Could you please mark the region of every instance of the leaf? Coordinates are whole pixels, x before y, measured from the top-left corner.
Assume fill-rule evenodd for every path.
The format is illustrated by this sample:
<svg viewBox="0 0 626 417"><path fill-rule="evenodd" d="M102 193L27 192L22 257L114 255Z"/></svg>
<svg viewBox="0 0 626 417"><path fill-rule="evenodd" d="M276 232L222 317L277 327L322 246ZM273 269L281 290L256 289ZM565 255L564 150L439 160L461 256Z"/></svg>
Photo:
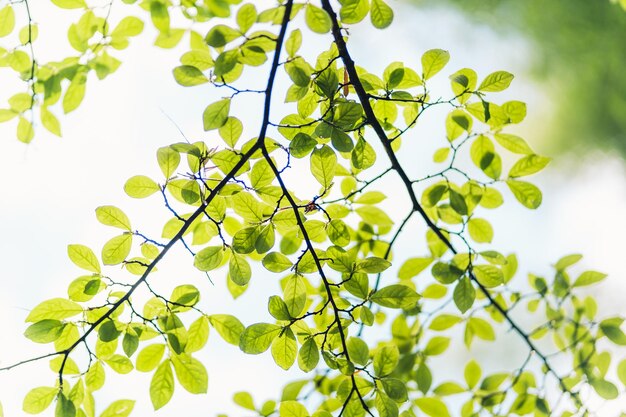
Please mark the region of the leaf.
<svg viewBox="0 0 626 417"><path fill-rule="evenodd" d="M199 69L194 66L187 65L184 65L173 68L173 75L177 83L183 86L194 86L204 84L210 81Z"/></svg>
<svg viewBox="0 0 626 417"><path fill-rule="evenodd" d="M611 318L603 320L600 324L600 328L607 338L617 345L626 346L626 334L622 331L620 327L623 322L623 318Z"/></svg>
<svg viewBox="0 0 626 417"><path fill-rule="evenodd" d="M63 392L60 392L57 397L57 403L55 409L55 417L76 417L76 408L74 404L70 399L65 396Z"/></svg>
<svg viewBox="0 0 626 417"><path fill-rule="evenodd" d="M159 185L147 176L138 175L132 177L126 182L124 186L124 190L126 194L133 198L145 198L159 191L160 189Z"/></svg>
<svg viewBox="0 0 626 417"><path fill-rule="evenodd" d="M45 320L39 321L29 326L24 332L24 336L36 343L49 343L54 341L60 337L64 329L66 324L58 320L47 319Z"/></svg>
<svg viewBox="0 0 626 417"><path fill-rule="evenodd" d="M376 351L373 358L373 367L375 375L379 377L383 377L389 375L395 369L399 362L399 351L397 346L393 345L387 345L389 346L384 346Z"/></svg>
<svg viewBox="0 0 626 417"><path fill-rule="evenodd" d="M171 178L175 172L177 168L180 163L180 154L167 145L166 147L162 147L157 150L157 159L159 166L165 177L167 179Z"/></svg>
<svg viewBox="0 0 626 417"><path fill-rule="evenodd" d="M87 5L84 0L51 0L55 5L61 8L68 9L82 8L86 8L88 6Z"/></svg>
<svg viewBox="0 0 626 417"><path fill-rule="evenodd" d="M121 263L129 256L132 246L132 235L127 233L115 237L106 242L102 250L102 260L105 265L116 265Z"/></svg>
<svg viewBox="0 0 626 417"><path fill-rule="evenodd" d="M144 23L139 18L132 16L126 16L117 24L110 34L111 37L127 37L140 35L144 28Z"/></svg>
<svg viewBox="0 0 626 417"><path fill-rule="evenodd" d="M306 339L300 348L298 354L298 365L301 370L305 372L309 372L314 369L315 369L319 361L319 349L313 337L309 337L311 338Z"/></svg>
<svg viewBox="0 0 626 417"><path fill-rule="evenodd" d="M535 186L527 182L520 181L514 180L506 180L506 183L511 191L515 197L521 204L530 209L534 209L538 208L541 204L542 200L542 194L540 190Z"/></svg>
<svg viewBox="0 0 626 417"><path fill-rule="evenodd" d="M241 335L245 328L241 322L235 317L231 315L221 314L215 314L208 317L211 325L226 342L235 345L239 345Z"/></svg>
<svg viewBox="0 0 626 417"><path fill-rule="evenodd" d="M15 24L15 14L13 9L11 5L7 5L0 10L0 37L4 37L10 34L14 30Z"/></svg>
<svg viewBox="0 0 626 417"><path fill-rule="evenodd" d="M61 135L61 128L60 123L56 116L45 107L40 107L40 116L42 124L48 131L60 137Z"/></svg>
<svg viewBox="0 0 626 417"><path fill-rule="evenodd" d="M83 312L83 308L78 304L72 301L62 298L54 298L43 302L38 305L30 312L25 321L28 322L38 322L47 319L62 320L74 316Z"/></svg>
<svg viewBox="0 0 626 417"><path fill-rule="evenodd" d="M607 277L607 274L602 273L595 271L585 271L577 278L572 287L578 287L590 285L594 284L603 280Z"/></svg>
<svg viewBox="0 0 626 417"><path fill-rule="evenodd" d="M209 271L215 269L220 266L223 258L224 252L224 248L221 246L210 246L203 249L197 253L194 259L194 266L202 271Z"/></svg>
<svg viewBox="0 0 626 417"><path fill-rule="evenodd" d="M168 403L173 395L175 386L174 383L174 378L170 363L170 360L165 360L156 370L151 380L150 387L150 395L151 401L155 410L159 409Z"/></svg>
<svg viewBox="0 0 626 417"><path fill-rule="evenodd" d="M387 27L392 23L394 15L393 10L382 0L372 0L370 7L370 16L373 26L379 29L383 29Z"/></svg>
<svg viewBox="0 0 626 417"><path fill-rule="evenodd" d="M262 263L265 268L269 271L279 273L284 271L292 267L292 262L286 256L279 252L269 252L263 259Z"/></svg>
<svg viewBox="0 0 626 417"><path fill-rule="evenodd" d="M24 143L30 143L34 136L34 129L32 123L25 118L20 115L17 128L17 139Z"/></svg>
<svg viewBox="0 0 626 417"><path fill-rule="evenodd" d="M240 406L249 410L255 411L253 410L257 409L255 408L253 399L250 393L246 392L238 392L233 395L233 402Z"/></svg>
<svg viewBox="0 0 626 417"><path fill-rule="evenodd" d="M73 263L79 267L94 273L100 273L101 269L100 265L95 255L91 249L83 245L77 244L69 244L68 247L68 255L70 259Z"/></svg>
<svg viewBox="0 0 626 417"><path fill-rule="evenodd" d="M396 284L382 288L371 295L370 299L375 303L385 307L393 308L412 309L416 304L420 297L413 289L404 285Z"/></svg>
<svg viewBox="0 0 626 417"><path fill-rule="evenodd" d="M427 398L426 397L422 398L418 398L414 400L415 404L427 415L433 417L450 417L447 407L443 401L435 397L431 397Z"/></svg>
<svg viewBox="0 0 626 417"><path fill-rule="evenodd" d="M324 10L318 7L308 3L305 10L305 20L306 24L313 32L322 34L327 33L330 31L332 24L330 18Z"/></svg>
<svg viewBox="0 0 626 417"><path fill-rule="evenodd" d="M463 313L464 313L471 308L473 304L476 297L476 293L474 288L469 278L463 277L456 285L453 294L453 299L458 309Z"/></svg>
<svg viewBox="0 0 626 417"><path fill-rule="evenodd" d="M100 417L127 417L132 411L134 407L135 401L131 400L117 400L107 407L100 415Z"/></svg>
<svg viewBox="0 0 626 417"><path fill-rule="evenodd" d="M351 360L357 364L365 366L369 360L369 348L366 342L361 339L357 337L350 337L346 343L349 355Z"/></svg>
<svg viewBox="0 0 626 417"><path fill-rule="evenodd" d="M490 74L483 80L478 88L479 91L486 92L497 92L502 91L509 87L510 84L514 77L511 73L504 71L497 71Z"/></svg>
<svg viewBox="0 0 626 417"><path fill-rule="evenodd" d="M279 337L274 339L271 346L271 353L275 363L283 369L288 370L292 366L296 359L297 353L298 352L296 339L291 329L287 328Z"/></svg>
<svg viewBox="0 0 626 417"><path fill-rule="evenodd" d="M273 324L263 323L257 323L246 328L241 335L241 338L239 342L239 346L242 351L249 354L259 354L265 352L270 346L272 342L278 335L282 327Z"/></svg>
<svg viewBox="0 0 626 417"><path fill-rule="evenodd" d="M422 78L425 80L429 79L443 69L450 59L450 55L448 51L439 49L433 49L425 52L422 56L421 61L423 70L422 74Z"/></svg>
<svg viewBox="0 0 626 417"><path fill-rule="evenodd" d="M467 225L469 234L474 241L478 243L490 243L493 238L493 229L491 225L487 220L473 217L469 220Z"/></svg>
<svg viewBox="0 0 626 417"><path fill-rule="evenodd" d="M356 264L355 269L356 272L373 273L380 273L386 270L391 266L390 262L384 259L376 257L370 257L360 261Z"/></svg>
<svg viewBox="0 0 626 417"><path fill-rule="evenodd" d="M228 118L230 107L230 99L224 99L217 102L213 103L206 107L203 113L203 122L204 130L206 131L220 128L226 124Z"/></svg>
<svg viewBox="0 0 626 417"><path fill-rule="evenodd" d="M314 149L310 159L310 166L311 172L317 181L327 190L330 186L334 178L337 165L337 157L334 151L328 145L324 145L320 148Z"/></svg>
<svg viewBox="0 0 626 417"><path fill-rule="evenodd" d="M607 400L611 400L615 399L619 396L619 392L617 388L614 384L610 382L605 379L599 378L593 378L590 380L590 384L594 389L599 396Z"/></svg>
<svg viewBox="0 0 626 417"><path fill-rule="evenodd" d="M49 407L56 396L59 392L59 388L55 387L39 387L31 390L27 393L23 401L22 408L25 412L32 414L37 414L42 412Z"/></svg>
<svg viewBox="0 0 626 417"><path fill-rule="evenodd" d="M207 372L203 364L198 360L187 354L183 354L181 355L172 355L171 360L179 383L189 392L195 394L206 393L208 385L208 377Z"/></svg>
<svg viewBox="0 0 626 417"><path fill-rule="evenodd" d="M279 417L309 417L309 413L303 405L296 401L284 401L280 403L279 412Z"/></svg>
<svg viewBox="0 0 626 417"><path fill-rule="evenodd" d="M405 261L400 268L398 272L398 276L401 280L410 279L416 276L424 270L433 262L433 258L410 258Z"/></svg>
<svg viewBox="0 0 626 417"><path fill-rule="evenodd" d="M229 265L229 275L232 280L238 285L242 286L246 285L249 281L252 274L250 266L245 257L236 253L233 253L230 260Z"/></svg>
<svg viewBox="0 0 626 417"><path fill-rule="evenodd" d="M492 265L474 265L472 270L474 274L478 281L484 286L488 288L495 287L502 284L504 279L502 271L498 268Z"/></svg>
<svg viewBox="0 0 626 417"><path fill-rule="evenodd" d="M156 368L159 364L162 358L165 351L165 345L161 343L157 343L144 347L139 353L136 360L136 369L141 372L149 372Z"/></svg>
<svg viewBox="0 0 626 417"><path fill-rule="evenodd" d="M540 171L547 166L551 159L534 154L528 155L518 160L509 171L509 177L513 178L525 176L533 174Z"/></svg>

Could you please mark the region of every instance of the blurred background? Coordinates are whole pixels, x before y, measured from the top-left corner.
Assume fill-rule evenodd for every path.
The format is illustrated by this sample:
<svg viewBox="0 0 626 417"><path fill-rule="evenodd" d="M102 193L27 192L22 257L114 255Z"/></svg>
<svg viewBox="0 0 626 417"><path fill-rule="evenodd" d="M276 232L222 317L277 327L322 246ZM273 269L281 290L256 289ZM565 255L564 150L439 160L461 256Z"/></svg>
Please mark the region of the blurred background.
<svg viewBox="0 0 626 417"><path fill-rule="evenodd" d="M358 63L379 74L388 62L400 60L419 70L421 53L432 48L449 49L452 59L434 84L449 91L447 75L465 66L477 70L480 78L495 70L510 70L516 77L510 89L497 100L513 98L528 102L528 117L510 132L523 135L537 152L553 157L555 162L531 181L541 186L545 202L536 212L521 208L508 193L505 207L487 215L496 230L494 245L504 252L516 251L520 260L520 283L528 272L550 275L550 265L563 255L576 252L586 255L578 270L595 269L609 274L608 280L588 292L599 298L601 314L625 314L624 297L623 235L626 231L626 60L626 11L606 0L399 0L390 2L397 14L393 25L383 33L364 23L351 28L350 48ZM155 157L157 147L183 140L177 127L191 140L217 141L216 136L202 131L200 115L206 104L225 94L206 85L187 90L176 84L170 74L186 44L165 52L152 46L156 34L148 23L145 32L126 50L115 54L123 63L118 71L102 83L90 78L85 100L78 110L62 118L63 139L52 137L40 128L33 143L25 146L15 139L15 124L0 123L0 233L1 321L0 366L49 351L22 338L27 311L43 299L65 295L68 283L81 274L65 256L68 243L83 243L97 250L114 232L97 223L93 210L102 204L115 204L127 213L138 230L158 230L169 215L158 201L133 201L121 190L126 179L139 173L159 178ZM279 397L282 382L302 376L299 371L282 372L268 358L246 356L223 342L213 331L203 357L209 372L209 397L187 395L178 387L172 404L157 412L157 416L177 416L177 407L184 407L188 416L203 416L225 411L241 414L229 399L234 391L251 390L260 399ZM246 325L258 321L267 296L277 292L275 282L268 284L263 270L257 268L250 290L235 303L228 299L223 276L214 274L214 287L192 268L188 255L182 250L160 268L158 284L168 289L182 280L196 284L207 293L203 301L210 312L237 311ZM67 26L81 14L57 9L45 2L33 4L33 17L39 25L40 38L35 44L35 52L42 62L72 54L66 39ZM0 397L7 417L21 415L22 396L33 386L54 384L54 376L43 362L0 373ZM486 343L476 343L471 352L458 352L459 358L445 364L452 375L470 357L491 357L493 370L510 361L512 353L504 348L494 353ZM123 394L138 399L136 415L149 415L148 376L114 377L110 371L106 377L128 386ZM432 113L420 128L422 143L442 139L443 118ZM254 137L258 126L258 107L239 101L236 116L250 119L243 136ZM23 88L13 73L0 69L0 102ZM307 51L318 51L328 45L328 37L312 36ZM108 385L100 399L119 399L119 385ZM128 10L116 4L111 17L119 20ZM430 164L432 152L422 152L418 163ZM423 236L423 227L416 222L411 232ZM620 415L608 406L602 415ZM410 247L411 240L398 247Z"/></svg>

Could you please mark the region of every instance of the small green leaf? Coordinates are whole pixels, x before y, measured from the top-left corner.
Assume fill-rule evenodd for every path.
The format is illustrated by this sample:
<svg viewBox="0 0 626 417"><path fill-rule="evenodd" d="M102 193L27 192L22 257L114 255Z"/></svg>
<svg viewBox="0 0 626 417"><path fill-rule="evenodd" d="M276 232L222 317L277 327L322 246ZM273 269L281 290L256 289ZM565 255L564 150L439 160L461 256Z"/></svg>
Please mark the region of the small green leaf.
<svg viewBox="0 0 626 417"><path fill-rule="evenodd" d="M160 189L159 185L147 176L138 175L132 177L126 182L124 186L124 190L126 194L133 198L145 198L159 191Z"/></svg>
<svg viewBox="0 0 626 417"><path fill-rule="evenodd" d="M158 366L165 351L165 345L161 343L157 343L159 344L154 344L144 347L139 353L136 360L136 369L141 372L150 372Z"/></svg>
<svg viewBox="0 0 626 417"><path fill-rule="evenodd" d="M171 178L180 163L180 153L169 147L162 147L157 150L157 159L159 166L165 177L167 179Z"/></svg>
<svg viewBox="0 0 626 417"><path fill-rule="evenodd" d="M413 289L404 285L394 284L383 288L377 291L370 297L371 301L384 307L410 309L416 305L420 297Z"/></svg>
<svg viewBox="0 0 626 417"><path fill-rule="evenodd" d="M512 167L509 172L509 177L513 178L518 177L527 176L535 173L541 170L546 167L551 160L550 158L540 156L535 154L531 154L521 158Z"/></svg>
<svg viewBox="0 0 626 417"><path fill-rule="evenodd" d="M100 274L101 268L97 258L91 249L83 245L77 244L68 245L68 255L70 259L73 263L79 267L89 271Z"/></svg>
<svg viewBox="0 0 626 417"><path fill-rule="evenodd" d="M58 320L47 319L45 320L39 321L29 326L24 332L24 336L36 343L49 343L58 339L61 335L66 325L66 324Z"/></svg>
<svg viewBox="0 0 626 417"><path fill-rule="evenodd" d="M511 191L515 197L521 204L530 209L534 209L538 208L541 204L542 200L542 195L541 191L537 187L530 183L521 181L513 180L506 180L506 183Z"/></svg>
<svg viewBox="0 0 626 417"><path fill-rule="evenodd" d="M449 52L444 50L438 49L433 49L424 53L421 59L422 67L423 68L422 77L425 80L429 79L443 69L448 62L450 58Z"/></svg>
<svg viewBox="0 0 626 417"><path fill-rule="evenodd" d="M415 404L426 414L431 417L450 417L450 415L446 405L443 401L438 398L434 397L426 397L422 398L418 398L414 400Z"/></svg>
<svg viewBox="0 0 626 417"><path fill-rule="evenodd" d="M241 335L241 338L239 342L239 346L242 351L249 354L259 354L265 352L270 346L272 342L280 333L281 327L273 324L263 323L257 323L246 328Z"/></svg>
<svg viewBox="0 0 626 417"><path fill-rule="evenodd" d="M282 335L274 339L271 345L271 353L273 358L277 365L283 369L288 370L292 366L296 359L297 353L298 352L296 339L291 329L287 328Z"/></svg>
<svg viewBox="0 0 626 417"><path fill-rule="evenodd" d="M55 387L39 387L31 390L27 393L23 401L22 410L30 414L37 414L42 412L49 407L56 396L59 392L59 388Z"/></svg>
<svg viewBox="0 0 626 417"><path fill-rule="evenodd" d="M208 377L207 372L203 364L198 360L187 354L170 356L179 383L190 393L197 394L206 393L208 385Z"/></svg>
<svg viewBox="0 0 626 417"><path fill-rule="evenodd" d="M585 271L577 278L572 287L578 287L590 285L594 284L603 280L607 277L607 274L602 273L594 271Z"/></svg>
<svg viewBox="0 0 626 417"><path fill-rule="evenodd" d="M320 148L314 149L310 159L310 166L311 172L318 182L326 189L328 189L332 183L335 175L337 164L337 157L334 151L328 145L324 145Z"/></svg>
<svg viewBox="0 0 626 417"><path fill-rule="evenodd" d="M4 37L10 34L14 30L15 24L15 14L11 5L9 4L0 9L0 37Z"/></svg>
<svg viewBox="0 0 626 417"><path fill-rule="evenodd" d="M235 345L239 345L241 335L245 328L241 322L235 317L231 315L221 314L217 314L209 316L209 322L226 342Z"/></svg>
<svg viewBox="0 0 626 417"><path fill-rule="evenodd" d="M100 415L100 417L127 417L132 411L134 407L135 401L131 400L117 400L107 407Z"/></svg>
<svg viewBox="0 0 626 417"><path fill-rule="evenodd" d="M203 122L204 130L206 131L220 128L226 124L228 117L230 109L230 99L224 99L217 102L213 103L206 107L203 113Z"/></svg>
<svg viewBox="0 0 626 417"><path fill-rule="evenodd" d="M453 294L453 299L458 309L463 313L464 313L471 308L473 304L476 297L476 293L474 288L469 278L463 277L456 285Z"/></svg>
<svg viewBox="0 0 626 417"><path fill-rule="evenodd" d="M319 349L314 339L312 337L305 340L305 341L300 348L298 354L298 365L301 370L305 372L309 372L314 369L317 365L319 361Z"/></svg>
<svg viewBox="0 0 626 417"><path fill-rule="evenodd" d="M496 72L489 74L482 82L478 88L479 91L486 92L497 92L502 91L509 87L510 84L514 77L511 73L504 71L496 71Z"/></svg>
<svg viewBox="0 0 626 417"><path fill-rule="evenodd" d="M162 362L155 372L151 380L150 387L150 396L152 404L156 411L168 403L173 395L175 386L173 374L170 361L169 359Z"/></svg>
<svg viewBox="0 0 626 417"><path fill-rule="evenodd" d="M310 3L307 3L305 11L305 21L307 25L313 32L323 34L329 32L332 26L331 19L324 10Z"/></svg>
<svg viewBox="0 0 626 417"><path fill-rule="evenodd" d="M379 377L383 377L390 374L396 367L398 365L400 357L398 347L394 345L387 345L389 346L384 346L376 351L373 358L373 363L374 373Z"/></svg>
<svg viewBox="0 0 626 417"><path fill-rule="evenodd" d="M197 253L194 259L194 266L202 271L210 271L219 267L222 261L224 253L224 249L223 246L210 246L203 249Z"/></svg>
<svg viewBox="0 0 626 417"><path fill-rule="evenodd" d="M57 399L57 403L55 409L55 417L76 417L76 408L73 402L68 398L67 398L63 392L59 392ZM57 2L61 0L59 0L52 0Z"/></svg>
<svg viewBox="0 0 626 417"><path fill-rule="evenodd" d="M473 217L469 221L467 225L469 234L474 241L478 243L490 243L493 238L493 229L491 225L487 220Z"/></svg>
<svg viewBox="0 0 626 417"><path fill-rule="evenodd" d="M194 66L187 65L183 65L174 68L173 75L177 83L183 86L194 86L204 84L210 81L199 69Z"/></svg>
<svg viewBox="0 0 626 417"><path fill-rule="evenodd" d="M383 29L387 27L392 23L394 15L393 10L382 0L372 0L370 6L370 16L373 26L379 29Z"/></svg>

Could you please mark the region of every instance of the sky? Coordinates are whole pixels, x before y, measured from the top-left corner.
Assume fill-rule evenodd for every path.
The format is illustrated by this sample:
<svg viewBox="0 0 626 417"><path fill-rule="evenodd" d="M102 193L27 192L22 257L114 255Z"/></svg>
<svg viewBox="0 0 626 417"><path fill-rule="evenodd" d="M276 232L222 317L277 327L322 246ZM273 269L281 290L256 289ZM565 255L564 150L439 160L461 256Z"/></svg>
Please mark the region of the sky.
<svg viewBox="0 0 626 417"><path fill-rule="evenodd" d="M44 299L65 295L68 284L82 273L66 258L67 244L80 243L97 249L116 232L98 223L93 209L104 204L114 204L128 213L134 228L156 235L169 215L156 196L148 200L131 200L121 189L126 179L139 173L159 178L155 149L182 140L179 127L188 139L219 143L215 133L203 133L200 115L205 106L224 93L207 86L185 89L176 84L170 73L184 49L163 51L150 47L156 33L146 24L146 32L125 51L114 55L124 62L119 71L101 83L90 78L86 98L78 110L62 118L63 139L55 138L39 127L35 140L27 146L16 141L13 123L0 124L0 183L2 190L0 213L0 275L3 285L0 294L0 319L3 331L0 346L0 367L49 351L48 347L33 344L22 336L28 310ZM586 255L579 270L596 269L610 274L603 286L590 289L590 293L602 299L599 307L608 314L626 313L619 294L623 294L622 232L626 231L626 176L623 161L609 154L591 154L572 161L558 159L542 174L532 179L544 190L544 205L534 213L515 203L509 193L505 208L488 214L496 231L494 246L518 254L523 272L550 274L550 265L563 255L575 252ZM447 73L469 65L484 76L498 68L521 74L528 68L529 46L520 39L499 37L487 29L470 26L459 15L443 10L422 11L420 15L405 5L393 3L397 13L394 25L384 32L373 30L368 23L351 28L349 46L360 65L382 72L384 63L399 59L417 69L422 51L435 47L449 50L452 56ZM297 369L285 373L274 365L266 353L261 358L242 354L236 347L226 345L214 331L201 355L209 374L209 395L192 396L178 387L172 403L153 415L178 416L177 408L184 406L189 417L236 411L230 400L233 392L250 389L258 399L278 398L282 382L303 376ZM164 291L183 282L196 284L203 292L203 303L211 313L237 312L245 324L256 322L268 296L277 292L277 283L257 267L249 292L235 302L229 299L221 273L212 274L213 286L191 266L191 256L178 248L160 267L154 285ZM43 361L0 373L0 398L7 416L21 415L21 398L31 387L54 384L55 376ZM523 127L515 128L540 152L542 127L549 122L554 99L542 95L541 88L520 74L502 100L514 97L529 102L529 113ZM40 23L41 42L35 43L35 52L44 61L65 52L64 32L69 20L77 17L38 3L33 9L34 20ZM423 142L430 137L441 139L443 117L435 111L420 129L423 135L407 145L413 152L403 161L414 174L428 164L436 145ZM147 387L149 376L135 374L111 379L125 385L123 394L111 383L100 398L112 400L122 396L137 399L135 415L145 415L151 411ZM258 104L237 100L237 115L249 122L243 136L255 137L258 124ZM6 100L17 79L4 70L0 72L0 100ZM399 217L407 207L404 203L386 202L386 210ZM315 51L328 42L328 37L318 36L304 50ZM390 193L399 190L400 183L392 178L383 187ZM292 186L311 180L295 175L289 179ZM423 227L416 222L410 230L423 234ZM125 10L119 7L113 9L113 19ZM446 76L435 87L447 86ZM277 115L282 107L279 97L276 101Z"/></svg>

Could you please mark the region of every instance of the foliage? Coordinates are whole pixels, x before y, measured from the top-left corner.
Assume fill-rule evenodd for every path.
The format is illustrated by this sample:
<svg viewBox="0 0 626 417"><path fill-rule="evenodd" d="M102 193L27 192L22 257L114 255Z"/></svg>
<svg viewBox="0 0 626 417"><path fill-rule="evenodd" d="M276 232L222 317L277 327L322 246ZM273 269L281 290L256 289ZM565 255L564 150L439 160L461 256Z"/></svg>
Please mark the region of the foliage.
<svg viewBox="0 0 626 417"><path fill-rule="evenodd" d="M262 416L371 416L589 415L584 393L590 388L603 399L616 399L626 383L626 361L612 366L607 344L626 345L622 317L596 318L597 302L579 289L605 279L601 272L573 272L579 254L558 259L551 279L529 274L528 287L516 277L518 258L489 246L495 232L484 214L503 205L503 192L531 210L541 206L542 192L525 178L545 168L550 159L536 154L523 138L506 132L508 126L524 120L526 105L518 100L496 104L497 93L509 87L514 75L499 70L480 78L471 68L447 71L449 52L437 49L424 52L419 69L394 61L378 76L355 64L347 43L347 25L370 23L381 30L392 23L394 12L384 0L352 0L299 3L289 0L274 5L208 0L203 2L146 0L137 5L160 33L154 45L167 49L189 38L189 47L172 73L178 84L189 87L210 83L231 94L207 105L200 121L211 136L209 142L175 143L155 153L162 177L133 176L123 186L128 196L166 206L171 215L160 233L139 231L121 208L109 205L96 208L96 219L116 234L96 250L81 244L68 245L68 257L83 274L68 285L67 296L45 300L30 311L25 336L36 343L51 344L50 353L2 368L8 370L26 363L49 358L55 377L48 386L32 388L24 398L23 410L34 415L53 406L56 417L130 415L135 403L128 398L95 408L97 392L106 384L106 374L151 373L149 392L155 410L168 405L177 385L194 395L207 392L208 374L196 354L208 343L211 326L222 339L250 355L269 353L280 368L299 367L306 376L285 386L281 398L260 403L249 393L237 392L232 399L241 407ZM68 39L80 55L57 62L37 63L33 49L35 26L29 24L18 48L2 50L2 62L20 74L29 91L10 98L10 109L1 114L18 119L18 140L31 141L35 114L49 131L61 133L54 111L70 112L81 104L90 72L103 79L120 65L112 54L142 32L144 22L130 15L115 23L108 20L107 8L89 8L83 0L52 0L58 7L81 9L81 18L69 28ZM235 312L212 311L201 302L202 289L177 281L169 294L156 293L150 285L159 264L176 244L185 247L199 272L223 271L233 298L245 292L258 262L281 284L257 323L242 323ZM487 373L478 361L470 360L453 380L442 381L432 362L458 345L471 349L477 340L503 344L499 332L509 328L529 353L522 364L505 364L499 373ZM401 157L415 125L433 107L447 107L444 145L434 153L435 170L423 177L414 179ZM256 93L263 96L262 120L256 137L246 139L236 111L241 100ZM390 174L398 175L401 192L390 199L410 201L406 214L399 218L383 208L387 194L375 189ZM427 251L403 253L395 247L410 221L423 226ZM301 46L317 33L333 41L313 59L299 53ZM429 81L446 70L450 75L448 98L433 99ZM239 78L244 69L267 75L264 90L248 89ZM13 8L29 6L25 0L4 6L0 33L10 35L14 26ZM287 186L287 178L298 173L316 184L310 193L304 185L297 193ZM280 93L291 109L275 123L272 97ZM205 31L173 28L171 15L204 25ZM514 317L518 310L536 318L536 327L526 329ZM132 299L143 290L151 295L143 306ZM286 86L274 82L282 70L289 77Z"/></svg>
<svg viewBox="0 0 626 417"><path fill-rule="evenodd" d="M514 0L448 0L446 4L451 4L465 12L475 24L488 25L500 32L520 34L531 42L532 74L544 84L543 90L556 105L555 117L551 122L546 135L563 150L593 148L612 149L626 156L625 120L626 106L623 99L626 91L622 68L626 65L626 52L619 42L613 40L626 38L626 13L621 12L617 2L626 10L626 4L623 0L590 2L585 0L558 0L547 2L539 0L518 1ZM410 1L422 7L441 7L443 2L427 0Z"/></svg>

